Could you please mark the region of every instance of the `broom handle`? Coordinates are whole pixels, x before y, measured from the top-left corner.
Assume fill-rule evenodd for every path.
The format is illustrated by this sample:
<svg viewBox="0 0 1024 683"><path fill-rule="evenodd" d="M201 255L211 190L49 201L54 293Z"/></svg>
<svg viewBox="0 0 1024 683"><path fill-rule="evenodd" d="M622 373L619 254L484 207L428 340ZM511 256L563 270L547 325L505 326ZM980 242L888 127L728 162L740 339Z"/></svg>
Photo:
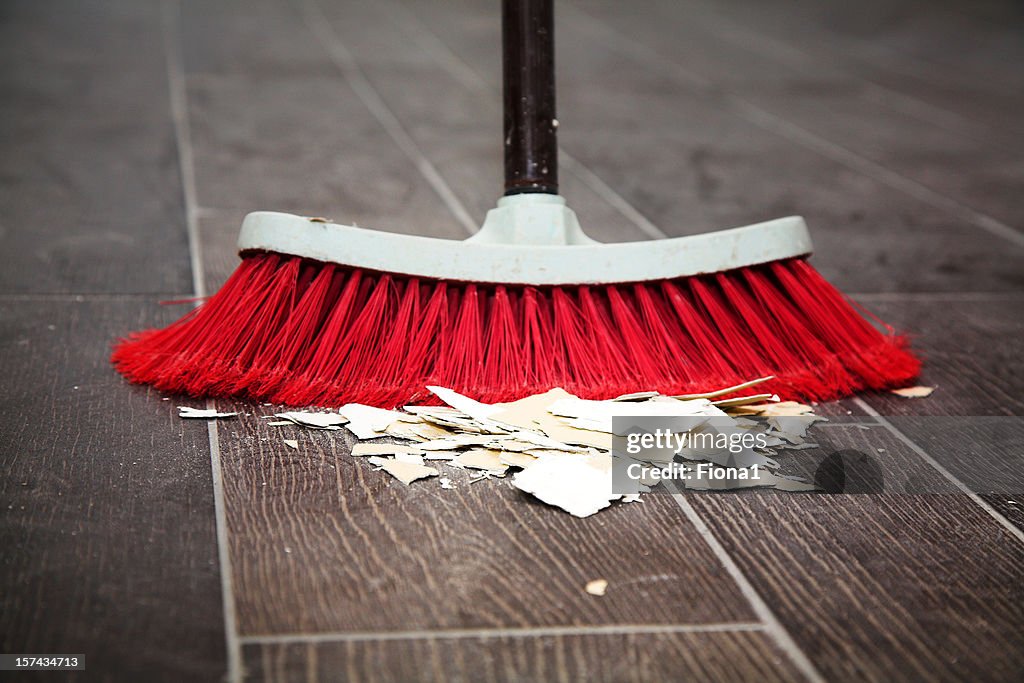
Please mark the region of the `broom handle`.
<svg viewBox="0 0 1024 683"><path fill-rule="evenodd" d="M505 195L528 193L558 194L555 98L553 0L502 0Z"/></svg>

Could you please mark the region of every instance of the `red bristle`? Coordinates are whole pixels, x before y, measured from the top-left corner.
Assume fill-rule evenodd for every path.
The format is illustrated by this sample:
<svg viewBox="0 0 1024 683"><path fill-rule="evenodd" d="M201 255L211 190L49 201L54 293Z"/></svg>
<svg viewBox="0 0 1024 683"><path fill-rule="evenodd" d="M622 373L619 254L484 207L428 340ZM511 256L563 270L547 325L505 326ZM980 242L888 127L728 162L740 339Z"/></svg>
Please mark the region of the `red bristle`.
<svg viewBox="0 0 1024 683"><path fill-rule="evenodd" d="M698 386L730 386L737 374L732 363L728 359L726 345L708 319L695 307L691 298L685 294L677 283L670 281L663 281L660 285L668 307L675 315L667 317L666 324L672 325L673 336L683 348L685 362L694 364L694 375L688 378L688 390Z"/></svg>
<svg viewBox="0 0 1024 683"><path fill-rule="evenodd" d="M111 360L130 380L193 395L233 395L296 405L360 402L389 407L432 398L424 386L436 383L488 402L506 401L559 386L586 398L604 398L651 388L669 394L714 389L773 373L778 378L764 387L793 399L831 399L865 388L880 389L905 383L916 375L919 365L902 337L881 332L803 260L794 259L758 267L670 281L618 285L544 287L455 283L372 273L273 254L249 254L217 294L168 328L133 334L117 343Z"/></svg>
<svg viewBox="0 0 1024 683"><path fill-rule="evenodd" d="M556 386L558 380L562 375L564 364L556 362L550 340L551 327L542 303L545 299L543 295L537 288L529 286L522 289L521 309L522 351L522 364L527 372L527 385L535 388Z"/></svg>
<svg viewBox="0 0 1024 683"><path fill-rule="evenodd" d="M514 303L510 298L507 289L504 285L497 285L490 303L486 325L484 345L485 350L482 374L493 382L493 386L483 388L480 393L482 400L488 401L492 395L500 396L509 391L522 391L529 386L529 372L522 364L523 352Z"/></svg>
<svg viewBox="0 0 1024 683"><path fill-rule="evenodd" d="M439 340L441 351L434 355L432 367L428 375L430 383L447 387L474 385L478 391L484 391L493 383L483 374L484 362L484 319L481 311L483 304L480 288L477 284L469 283L464 286L460 297L449 297L452 303L453 324Z"/></svg>
<svg viewBox="0 0 1024 683"><path fill-rule="evenodd" d="M600 288L589 286L580 286L579 295L583 318L586 322L587 331L597 357L602 359L603 374L606 382L613 386L623 386L632 382L633 372L629 366L626 353L622 346L622 342L608 306L607 299L600 295Z"/></svg>

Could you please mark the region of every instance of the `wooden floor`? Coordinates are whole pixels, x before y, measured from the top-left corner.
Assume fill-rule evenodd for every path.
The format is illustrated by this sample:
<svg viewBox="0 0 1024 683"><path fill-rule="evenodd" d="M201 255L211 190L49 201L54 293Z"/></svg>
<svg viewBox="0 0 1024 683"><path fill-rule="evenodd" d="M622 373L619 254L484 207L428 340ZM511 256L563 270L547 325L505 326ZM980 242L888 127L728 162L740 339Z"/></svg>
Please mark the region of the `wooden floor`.
<svg viewBox="0 0 1024 683"><path fill-rule="evenodd" d="M867 451L915 485L877 495L664 494L580 520L528 500L504 483L407 488L351 460L343 435L300 433L300 450L289 450L258 417L274 409L218 402L248 415L212 425L176 418L178 399L126 384L107 365L108 345L120 333L173 320L183 309L155 302L214 291L235 265L232 242L245 211L275 208L393 231L459 238L479 221L500 190L499 29L496 1L308 0L154 1L7 0L0 9L0 449L0 636L4 653L86 653L87 671L60 680L134 681L451 680L590 680L1020 681L1024 667L1024 378L1024 40L1024 10L1019 2L926 0L797 3L780 0L572 0L558 3L559 112L565 194L593 235L610 242L693 233L797 213L806 216L818 249L813 262L827 277L892 323L910 332L927 361L922 382L939 387L926 401L872 394L819 408L854 424L830 428L834 445ZM604 598L582 592L594 577L610 581ZM986 424L999 424L1000 444L988 440Z"/></svg>

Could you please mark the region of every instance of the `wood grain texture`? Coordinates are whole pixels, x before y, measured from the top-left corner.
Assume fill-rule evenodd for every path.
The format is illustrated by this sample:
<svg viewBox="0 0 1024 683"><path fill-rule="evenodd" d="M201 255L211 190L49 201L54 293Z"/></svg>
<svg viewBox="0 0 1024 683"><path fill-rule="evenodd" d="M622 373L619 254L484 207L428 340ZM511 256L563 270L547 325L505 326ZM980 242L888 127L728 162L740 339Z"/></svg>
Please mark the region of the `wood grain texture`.
<svg viewBox="0 0 1024 683"><path fill-rule="evenodd" d="M342 78L326 52L317 44L292 3L235 3L230 14L209 3L189 4L183 8L187 27L205 26L203 32L232 32L231 15L256 11L269 41L262 58L252 63L241 60L224 64L212 57L192 61L193 66L212 70L186 73L199 203L202 207L240 211L273 210L330 218L336 221L396 232L462 238L467 235L429 185ZM190 35L185 43L198 39Z"/></svg>
<svg viewBox="0 0 1024 683"><path fill-rule="evenodd" d="M986 494L981 497L1000 514L1011 523L1022 530L1024 530L1024 495L1018 494L1011 495L999 494Z"/></svg>
<svg viewBox="0 0 1024 683"><path fill-rule="evenodd" d="M715 11L704 6L689 7L692 18L682 21L683 12L676 3L645 2L643 14L614 1L582 4L589 13L602 17L619 32L670 61L788 122L936 192L1012 225L1020 225L1024 216L1018 197L1019 177L1017 161L1023 148L1017 135L1006 136L1003 130L989 131L942 112L925 111L901 100L895 107L866 82L823 64L821 59L800 53L798 43L791 50L763 42L756 26L746 29L718 19ZM832 8L842 15L841 5ZM1017 29L1024 25L1024 15Z"/></svg>
<svg viewBox="0 0 1024 683"><path fill-rule="evenodd" d="M0 25L0 191L0 292L9 293L159 293L184 293L192 291L173 126L170 114L159 5L156 1L91 3L69 2L37 3L29 1L4 3Z"/></svg>
<svg viewBox="0 0 1024 683"><path fill-rule="evenodd" d="M907 399L887 393L865 396L866 400L883 415L937 415L941 416L1024 415L1024 373L1020 361L1020 340L1024 332L1024 298L996 299L989 301L942 301L874 302L871 307L887 321L911 334L914 343L926 360L918 383L936 387L936 391L926 399Z"/></svg>
<svg viewBox="0 0 1024 683"><path fill-rule="evenodd" d="M801 450L781 451L775 457L783 474L798 476L815 483L827 492L937 494L958 492L956 485L922 459L888 430L881 426L845 425L831 421L825 426L813 426L808 435L807 442L815 443L818 447Z"/></svg>
<svg viewBox="0 0 1024 683"><path fill-rule="evenodd" d="M216 292L238 266L240 261L236 246L239 231L247 211L239 210L206 209L202 211L197 222L201 241L203 245L202 259L206 291L211 294Z"/></svg>
<svg viewBox="0 0 1024 683"><path fill-rule="evenodd" d="M345 432L315 433L288 427L271 427L254 414L222 427L220 442L240 633L244 635L455 628L486 628L631 623L651 624L720 622L752 619L751 610L702 540L667 496L650 496L642 503L619 505L581 520L540 503L500 479L469 484L470 472L445 471L457 488L442 491L436 478L407 486L348 454L351 437ZM607 594L599 599L584 593L584 584L599 577L610 581ZM299 440L299 450L292 450L282 442L286 438Z"/></svg>
<svg viewBox="0 0 1024 683"><path fill-rule="evenodd" d="M796 641L828 680L888 681L897 680L958 681L962 680L1017 681L1024 664L1024 547L964 495L829 495L780 498L770 492L743 496L691 494L687 497Z"/></svg>
<svg viewBox="0 0 1024 683"><path fill-rule="evenodd" d="M353 0L343 4L320 2L335 34L352 54L374 87L423 152L476 220L481 221L503 192L500 41L492 42L489 49L496 60L463 62L411 13L393 3L368 0ZM607 242L642 240L650 238L581 177L574 166L563 160L560 176L560 192L577 213L584 230L595 239ZM500 22L500 14L490 6L481 21L487 21L488 35L495 35ZM473 30L479 34L480 22Z"/></svg>
<svg viewBox="0 0 1024 683"><path fill-rule="evenodd" d="M559 31L559 133L566 148L667 233L680 234L724 228L795 213L807 217L815 243L814 265L845 291L921 291L1021 289L1020 255L988 239L978 240L965 222L760 126L736 109L715 85L674 75L668 61L648 58L650 51L618 34L610 35L570 5L563 6ZM432 5L428 12L418 4L406 3L425 25L481 74L499 74L498 30L484 5Z"/></svg>
<svg viewBox="0 0 1024 683"><path fill-rule="evenodd" d="M357 682L362 681L409 683L416 681L502 683L544 681L630 682L653 681L798 681L802 679L783 654L774 648L770 638L760 632L728 633L706 633L623 635L587 635L511 638L477 638L461 639L425 638L416 640L280 645L248 645L244 651L248 681L277 682L308 680Z"/></svg>
<svg viewBox="0 0 1024 683"><path fill-rule="evenodd" d="M905 194L764 127L711 83L682 76L665 60L651 59L646 47L605 31L569 5L563 7L558 37L560 134L564 146L664 231L676 235L730 227L795 213L807 218L816 244L815 266L845 291L936 291L1021 289L1020 253L993 238L983 238L961 218ZM468 64L478 65L481 74L498 73L497 26L489 22L490 10L485 4L432 5L428 12L420 4L404 4Z"/></svg>
<svg viewBox="0 0 1024 683"><path fill-rule="evenodd" d="M969 3L955 2L929 3L926 7L912 2L873 1L859 4L856 9L843 2L820 2L809 8L778 2L754 2L714 3L698 0L686 4L688 14L713 19L718 25L742 29L745 36L754 28L760 37L750 39L771 47L776 54L811 54L824 65L836 67L896 93L888 103L937 114L937 108L957 115L962 123L969 123L992 134L1002 133L1008 144L1017 144L1024 128L1017 113L1024 102L1021 91L1019 30L1023 18L1018 4L1008 0ZM948 49L954 36L958 50Z"/></svg>
<svg viewBox="0 0 1024 683"><path fill-rule="evenodd" d="M174 401L162 401L159 394L126 384L107 363L108 343L126 330L169 322L172 314L139 297L0 299L0 370L5 382L0 397L0 502L0 584L4 587L0 610L0 649L7 653L85 653L88 671L66 680L126 681L216 680L225 670L222 602L218 569L208 442L205 425L178 420Z"/></svg>

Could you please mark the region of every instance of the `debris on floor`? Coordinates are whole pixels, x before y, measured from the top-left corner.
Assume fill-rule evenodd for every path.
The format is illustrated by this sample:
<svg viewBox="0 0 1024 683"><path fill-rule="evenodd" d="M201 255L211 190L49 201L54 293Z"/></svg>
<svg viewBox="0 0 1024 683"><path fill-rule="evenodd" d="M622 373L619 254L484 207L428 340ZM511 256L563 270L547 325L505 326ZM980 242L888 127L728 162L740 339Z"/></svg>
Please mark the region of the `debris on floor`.
<svg viewBox="0 0 1024 683"><path fill-rule="evenodd" d="M585 590L588 594L596 596L601 596L605 595L608 585L608 581L604 579L596 579L586 583Z"/></svg>
<svg viewBox="0 0 1024 683"><path fill-rule="evenodd" d="M300 426L314 429L337 430L348 421L345 417L337 413L311 412L286 412L273 415L274 418L278 418L282 421L269 423L272 427L290 423Z"/></svg>
<svg viewBox="0 0 1024 683"><path fill-rule="evenodd" d="M583 518L618 503L636 502L658 482L643 480L634 493L613 493L611 486L614 416L685 418L688 432L714 431L721 436L724 419L727 432L748 432L762 435L762 448L732 452L714 448L677 448L676 455L692 464L684 488L696 490L723 490L766 486L787 491L814 490L814 485L780 474L773 456L784 450L797 450L816 446L806 440L808 428L823 417L814 416L811 406L748 390L770 378L764 378L709 393L669 397L653 391L637 392L604 401L582 399L558 388L509 403L485 404L443 387L427 387L444 405L407 406L402 410L386 410L358 404L347 404L334 413L293 411L273 415L284 423L319 430L334 430L344 426L359 440L350 453L408 485L427 477L439 477L439 489L454 490L453 478L441 475L444 467L469 472L469 484L489 479L501 480L547 504ZM736 398L722 398L746 391L747 395Z"/></svg>
<svg viewBox="0 0 1024 683"><path fill-rule="evenodd" d="M934 391L936 387L920 386L914 386L891 390L890 393L906 398L924 398L930 396Z"/></svg>
<svg viewBox="0 0 1024 683"><path fill-rule="evenodd" d="M419 479L439 475L439 470L423 465L422 460L418 462L377 456L371 456L367 459L370 463L379 467L407 485Z"/></svg>
<svg viewBox="0 0 1024 683"><path fill-rule="evenodd" d="M198 409L186 406L178 406L179 414L179 418L190 419L211 419L228 418L237 416L238 412L219 412L214 409Z"/></svg>

